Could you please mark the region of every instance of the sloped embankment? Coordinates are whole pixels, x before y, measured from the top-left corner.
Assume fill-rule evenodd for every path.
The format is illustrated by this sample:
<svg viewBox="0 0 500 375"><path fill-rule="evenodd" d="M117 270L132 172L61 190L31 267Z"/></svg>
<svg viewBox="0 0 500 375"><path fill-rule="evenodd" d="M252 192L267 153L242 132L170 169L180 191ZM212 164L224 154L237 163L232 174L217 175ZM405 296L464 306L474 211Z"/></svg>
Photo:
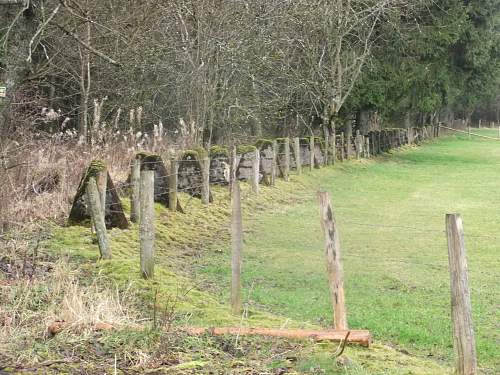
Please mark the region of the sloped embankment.
<svg viewBox="0 0 500 375"><path fill-rule="evenodd" d="M138 226L133 224L129 230L115 229L109 232L113 259L99 262L97 246L89 227L55 227L43 247L53 258L66 259L64 267L55 267L61 275L49 275L37 285L37 291L30 291L32 298L45 300L43 319L32 322L34 330L21 330L11 343L1 343L5 350L4 360L13 363L7 370L23 369L28 372L42 369L49 372L74 371L78 367L82 372L171 373L325 373L351 373L355 374L388 373L443 374L446 370L433 362L412 357L376 343L368 349L348 347L342 360L337 362L333 356L337 345L274 339L200 336L195 338L182 332L182 326L254 326L276 328L316 327L312 323L295 321L266 311L265 306L248 305L243 316L232 316L226 303L209 292L213 286L196 277L196 261L205 250L224 252L227 248L230 209L227 188L214 188L214 203L205 207L196 199L180 196L186 213L172 212L156 205L156 267L154 280L146 281L139 276ZM295 202L307 201L317 188L315 175L324 171L314 171L310 175L292 176L292 182L278 182L276 187L263 187L258 197L243 185L243 206L246 219L274 210L284 210ZM66 328L52 337L45 333L45 326L59 320ZM60 284L57 291L53 290L56 278ZM26 345L26 340L34 340L35 346ZM334 168L349 168L352 162ZM244 228L248 235L252 230L251 225ZM128 200L122 199L128 213Z"/></svg>

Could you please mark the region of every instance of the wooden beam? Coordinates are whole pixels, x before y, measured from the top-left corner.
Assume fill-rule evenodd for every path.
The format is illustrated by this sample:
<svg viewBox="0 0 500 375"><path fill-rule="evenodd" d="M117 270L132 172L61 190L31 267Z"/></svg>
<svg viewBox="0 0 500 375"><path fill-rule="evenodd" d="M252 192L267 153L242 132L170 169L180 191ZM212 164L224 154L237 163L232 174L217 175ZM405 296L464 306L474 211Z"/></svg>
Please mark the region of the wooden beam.
<svg viewBox="0 0 500 375"><path fill-rule="evenodd" d="M343 341L349 331L350 333L347 339L347 343L353 343L368 347L371 343L371 336L369 330L326 330L282 329L259 328L239 327L200 328L190 327L185 329L186 332L193 335L209 334L218 335L235 335L246 336L253 335L294 339L310 339L316 341Z"/></svg>

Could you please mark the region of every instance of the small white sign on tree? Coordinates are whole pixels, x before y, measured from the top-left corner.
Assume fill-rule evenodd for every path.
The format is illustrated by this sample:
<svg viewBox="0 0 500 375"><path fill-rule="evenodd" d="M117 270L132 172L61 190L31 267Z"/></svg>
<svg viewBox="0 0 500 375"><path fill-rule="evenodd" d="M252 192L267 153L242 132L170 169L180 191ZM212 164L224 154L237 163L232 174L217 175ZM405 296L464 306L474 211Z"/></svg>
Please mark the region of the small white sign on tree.
<svg viewBox="0 0 500 375"><path fill-rule="evenodd" d="M6 96L6 87L2 86L0 86L0 98L5 98Z"/></svg>

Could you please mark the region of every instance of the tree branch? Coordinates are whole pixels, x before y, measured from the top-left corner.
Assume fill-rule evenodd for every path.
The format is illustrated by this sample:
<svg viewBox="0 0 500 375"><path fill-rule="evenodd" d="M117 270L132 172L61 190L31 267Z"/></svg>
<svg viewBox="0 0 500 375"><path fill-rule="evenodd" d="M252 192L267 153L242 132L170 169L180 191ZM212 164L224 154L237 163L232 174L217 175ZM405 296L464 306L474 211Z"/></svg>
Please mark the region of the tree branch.
<svg viewBox="0 0 500 375"><path fill-rule="evenodd" d="M50 15L40 26L35 33L31 39L29 43L29 47L28 56L26 60L30 64L32 60L32 51L33 45L36 39L41 33L43 30L50 22L55 16L58 12L61 6L59 3L54 9Z"/></svg>
<svg viewBox="0 0 500 375"><path fill-rule="evenodd" d="M68 30L62 26L58 24L57 23L57 27L60 29L65 33L70 36L74 39L82 46L88 50L92 53L100 57L105 60L109 63L113 65L121 67L122 65L121 63L113 59L102 52L94 48L85 42L76 34L75 33Z"/></svg>

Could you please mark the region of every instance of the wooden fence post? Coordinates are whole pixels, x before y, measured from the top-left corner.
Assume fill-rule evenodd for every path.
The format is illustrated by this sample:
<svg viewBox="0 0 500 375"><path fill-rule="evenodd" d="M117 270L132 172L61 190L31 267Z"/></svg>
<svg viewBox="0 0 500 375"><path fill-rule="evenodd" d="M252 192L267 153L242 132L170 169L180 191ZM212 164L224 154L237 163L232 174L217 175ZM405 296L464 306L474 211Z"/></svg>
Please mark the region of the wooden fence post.
<svg viewBox="0 0 500 375"><path fill-rule="evenodd" d="M325 245L326 263L334 315L334 325L335 329L344 330L348 330L343 281L343 272L341 260L341 252L338 228L335 219L334 213L331 206L330 197L328 192L318 192L321 224L325 240Z"/></svg>
<svg viewBox="0 0 500 375"><path fill-rule="evenodd" d="M277 141L273 139L272 148L272 153L271 172L270 185L274 187L275 184L277 173L278 147Z"/></svg>
<svg viewBox="0 0 500 375"><path fill-rule="evenodd" d="M367 137L365 139L365 156L366 158L370 158L371 154L370 156L370 139L371 138Z"/></svg>
<svg viewBox="0 0 500 375"><path fill-rule="evenodd" d="M299 174L299 176L302 172L302 165L300 149L300 138L296 137L294 139L294 155L296 167L297 174Z"/></svg>
<svg viewBox="0 0 500 375"><path fill-rule="evenodd" d="M231 268L232 272L231 287L231 306L233 314L238 315L241 313L242 306L241 287L241 268L242 260L243 238L243 233L240 195L240 187L238 179L233 179L231 187L231 204L232 208L231 227L231 237L232 249Z"/></svg>
<svg viewBox="0 0 500 375"><path fill-rule="evenodd" d="M91 216L97 236L101 259L111 259L111 252L109 246L106 229L101 200L100 193L98 189L96 181L93 176L88 179L86 190L86 197Z"/></svg>
<svg viewBox="0 0 500 375"><path fill-rule="evenodd" d="M257 194L259 193L259 188L260 166L260 152L257 148L254 153L254 156L252 160L252 177L251 179L252 191Z"/></svg>
<svg viewBox="0 0 500 375"><path fill-rule="evenodd" d="M312 136L309 138L309 142L310 160L310 170L312 171L314 167L314 153L315 147L314 136Z"/></svg>
<svg viewBox="0 0 500 375"><path fill-rule="evenodd" d="M285 156L284 161L283 176L285 181L289 181L290 163L290 141L288 137L284 139L284 150Z"/></svg>
<svg viewBox="0 0 500 375"><path fill-rule="evenodd" d="M141 170L140 193L140 267L142 276L147 279L152 278L154 274L154 244L155 240L154 221L154 170L143 169Z"/></svg>
<svg viewBox="0 0 500 375"><path fill-rule="evenodd" d="M210 158L206 155L201 161L202 187L201 194L201 200L203 204L209 204L210 200Z"/></svg>
<svg viewBox="0 0 500 375"><path fill-rule="evenodd" d="M140 202L139 198L140 182L140 166L141 162L139 158L134 158L131 168L131 196L130 203L131 207L130 212L130 220L135 223L139 221L140 213Z"/></svg>
<svg viewBox="0 0 500 375"><path fill-rule="evenodd" d="M170 162L169 185L169 209L175 212L177 208L177 196L178 174L178 163L174 156L172 157Z"/></svg>
<svg viewBox="0 0 500 375"><path fill-rule="evenodd" d="M446 214L446 226L451 287L451 300L453 327L454 345L456 360L456 373L459 375L475 375L477 365L474 333L473 326L468 278L468 271L465 246L463 226L462 220L460 214Z"/></svg>

